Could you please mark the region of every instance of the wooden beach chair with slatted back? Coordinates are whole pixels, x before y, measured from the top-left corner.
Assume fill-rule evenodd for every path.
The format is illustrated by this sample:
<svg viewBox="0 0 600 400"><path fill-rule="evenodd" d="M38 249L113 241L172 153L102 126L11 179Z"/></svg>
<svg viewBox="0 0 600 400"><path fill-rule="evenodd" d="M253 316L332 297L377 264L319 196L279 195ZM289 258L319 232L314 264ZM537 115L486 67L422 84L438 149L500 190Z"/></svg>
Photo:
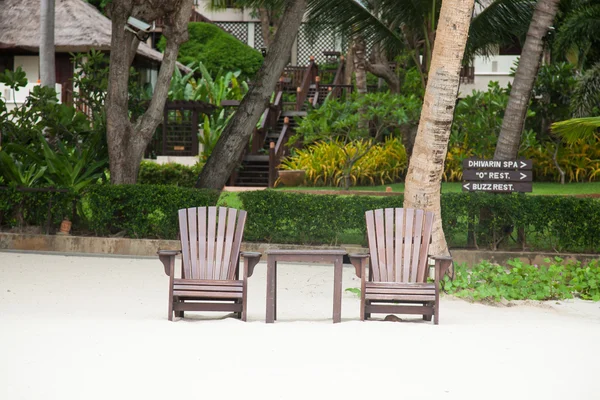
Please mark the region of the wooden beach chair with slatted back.
<svg viewBox="0 0 600 400"><path fill-rule="evenodd" d="M369 254L349 254L350 260L355 267L357 275L361 278L361 301L360 316L361 320L369 319L372 313L401 314L421 314L424 320L430 321L433 315L435 325L439 323L439 282L452 262L451 257L428 255L431 239L434 214L423 210L396 208L388 208L366 211L366 220L369 248ZM427 282L429 271L429 258L435 262L435 282Z"/></svg>
<svg viewBox="0 0 600 400"><path fill-rule="evenodd" d="M181 251L159 250L158 255L164 266L165 273L169 276L169 294L168 319L173 320L173 313L179 317L184 317L184 311L209 311L234 312L237 317L245 321L247 309L247 280L252 274L255 266L260 259L261 254L252 252L240 252L241 243L246 219L246 211L222 207L198 207L178 210L179 219ZM181 277L175 277L175 258L181 253ZM244 267L241 278L239 268L240 256L244 258Z"/></svg>

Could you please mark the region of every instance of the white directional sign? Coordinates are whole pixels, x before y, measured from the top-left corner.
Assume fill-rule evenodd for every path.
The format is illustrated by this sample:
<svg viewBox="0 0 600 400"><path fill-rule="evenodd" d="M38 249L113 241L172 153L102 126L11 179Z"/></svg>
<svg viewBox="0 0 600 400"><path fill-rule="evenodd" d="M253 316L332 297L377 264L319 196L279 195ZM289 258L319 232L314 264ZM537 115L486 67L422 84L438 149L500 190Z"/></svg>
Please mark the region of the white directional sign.
<svg viewBox="0 0 600 400"><path fill-rule="evenodd" d="M467 159L463 161L463 169L498 169L521 170L532 170L532 160L505 160L507 161L493 160Z"/></svg>
<svg viewBox="0 0 600 400"><path fill-rule="evenodd" d="M532 171L507 171L487 170L489 171L481 170L464 170L463 173L463 181L506 181L510 182L514 181L519 182L527 182L532 180Z"/></svg>
<svg viewBox="0 0 600 400"><path fill-rule="evenodd" d="M463 191L472 191L495 192L511 193L514 192L532 192L532 182L525 182L521 183L519 182L509 183L487 182L467 182L463 184Z"/></svg>
<svg viewBox="0 0 600 400"><path fill-rule="evenodd" d="M463 161L463 191L476 191L505 193L520 192L532 192L532 160L493 160L467 159Z"/></svg>

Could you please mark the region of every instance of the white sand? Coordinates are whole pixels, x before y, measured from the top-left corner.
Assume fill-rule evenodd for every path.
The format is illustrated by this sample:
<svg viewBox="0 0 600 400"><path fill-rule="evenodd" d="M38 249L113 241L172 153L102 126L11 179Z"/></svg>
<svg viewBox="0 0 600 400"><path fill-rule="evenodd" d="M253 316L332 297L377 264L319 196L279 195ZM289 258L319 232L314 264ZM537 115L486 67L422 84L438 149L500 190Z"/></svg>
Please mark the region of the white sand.
<svg viewBox="0 0 600 400"><path fill-rule="evenodd" d="M265 325L265 263L259 264L249 283L249 323L210 314L173 322L167 321L167 279L158 260L104 257L82 257L0 252L0 399L222 399L340 399L344 398L467 399L600 399L597 381L600 350L600 304L580 301L499 307L472 304L447 297L441 301L441 326L420 322L358 322L359 300L352 294L344 293L341 324L331 324L333 267L312 265L282 265L279 269L279 320L273 325ZM351 267L344 267L344 288L360 286Z"/></svg>

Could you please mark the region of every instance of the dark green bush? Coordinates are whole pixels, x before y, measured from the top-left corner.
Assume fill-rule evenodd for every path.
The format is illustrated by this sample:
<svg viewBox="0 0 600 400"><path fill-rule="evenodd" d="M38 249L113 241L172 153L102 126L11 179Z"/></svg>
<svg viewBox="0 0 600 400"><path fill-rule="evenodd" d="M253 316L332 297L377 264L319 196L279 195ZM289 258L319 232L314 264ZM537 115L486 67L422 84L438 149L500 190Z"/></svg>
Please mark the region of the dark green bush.
<svg viewBox="0 0 600 400"><path fill-rule="evenodd" d="M260 53L217 26L213 24L198 22L188 24L189 40L180 46L178 60L185 65L195 62L201 61L211 74L216 74L221 68L225 71L233 71L240 70L242 79L252 78L261 66L263 59ZM158 48L163 51L166 45L166 40L163 36L158 44Z"/></svg>
<svg viewBox="0 0 600 400"><path fill-rule="evenodd" d="M98 235L103 236L124 232L125 236L139 238L153 238L176 239L178 232L178 225L177 210L184 208L216 205L220 194L215 191L158 185L97 185L90 189L87 198L90 228Z"/></svg>
<svg viewBox="0 0 600 400"><path fill-rule="evenodd" d="M165 185L170 185L193 188L200 173L202 165L198 163L192 167L174 163L158 164L153 162L143 161L140 166L140 170L138 176L138 184Z"/></svg>
<svg viewBox="0 0 600 400"><path fill-rule="evenodd" d="M48 213L48 205L51 204L50 211L51 214L50 225L51 232L56 229L65 216L71 220L73 217L73 201L80 197L71 192L59 192L55 193L47 192L29 192L17 191L15 187L10 187L0 190L0 226L11 228L21 226L40 226L46 228Z"/></svg>
<svg viewBox="0 0 600 400"><path fill-rule="evenodd" d="M524 246L518 241L517 232L522 230L527 248L550 249L561 251L600 251L600 200L559 196L499 195L481 193L448 193L442 195L442 217L445 234L450 246L466 247L469 235L474 237L478 248L487 248ZM267 190L239 193L248 217L245 235L246 240L282 243L340 243L351 233L361 244L366 244L364 211L371 209L390 207L403 207L403 196L379 197L359 196L314 195Z"/></svg>

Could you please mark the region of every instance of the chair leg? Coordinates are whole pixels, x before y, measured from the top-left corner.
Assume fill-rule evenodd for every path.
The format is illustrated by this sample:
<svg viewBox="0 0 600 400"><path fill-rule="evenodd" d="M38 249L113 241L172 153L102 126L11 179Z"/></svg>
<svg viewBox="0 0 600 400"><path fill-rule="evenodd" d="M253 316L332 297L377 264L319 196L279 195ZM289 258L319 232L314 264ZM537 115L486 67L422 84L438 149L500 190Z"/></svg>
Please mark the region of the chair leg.
<svg viewBox="0 0 600 400"><path fill-rule="evenodd" d="M439 323L439 300L435 302L434 307L434 325L438 325Z"/></svg>
<svg viewBox="0 0 600 400"><path fill-rule="evenodd" d="M432 319L432 315L423 315L423 320L426 321L431 321ZM424 305L422 306L432 306L432 303L428 302L426 302L422 304Z"/></svg>
<svg viewBox="0 0 600 400"><path fill-rule="evenodd" d="M247 301L243 301L242 304L242 311L240 314L240 319L245 322L246 322L247 316Z"/></svg>

